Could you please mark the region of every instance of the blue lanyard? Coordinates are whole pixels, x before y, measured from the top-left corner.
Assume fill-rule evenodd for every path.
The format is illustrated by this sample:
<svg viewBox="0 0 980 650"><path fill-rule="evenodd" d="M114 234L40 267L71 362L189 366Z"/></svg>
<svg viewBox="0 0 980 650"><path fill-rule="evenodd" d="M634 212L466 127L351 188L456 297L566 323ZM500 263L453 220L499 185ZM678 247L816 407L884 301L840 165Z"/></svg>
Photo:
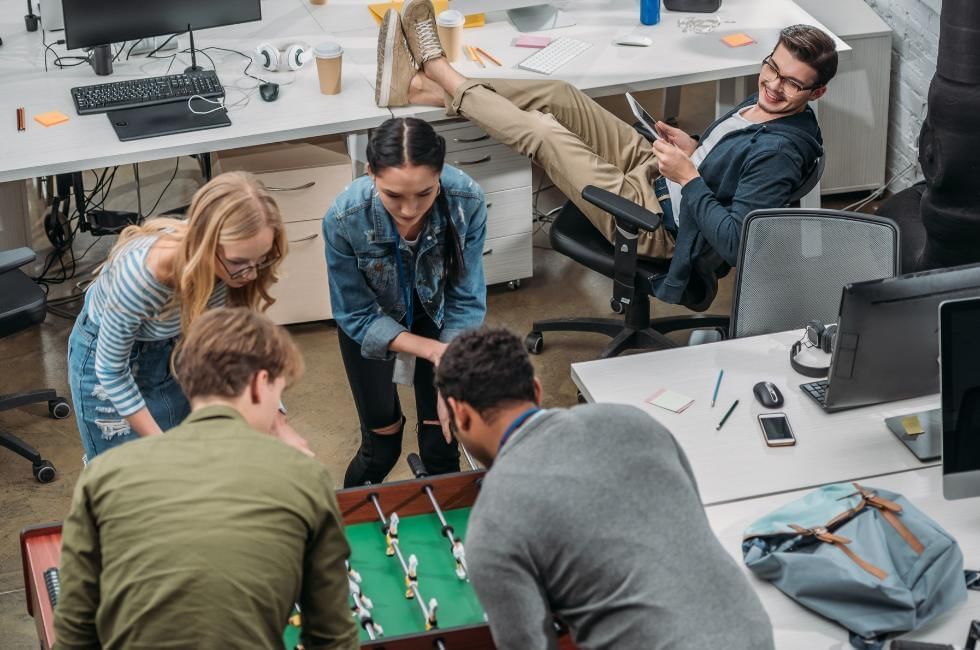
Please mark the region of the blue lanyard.
<svg viewBox="0 0 980 650"><path fill-rule="evenodd" d="M405 281L402 265L401 244L402 238L396 229L396 245L395 254L399 288L403 294L406 312L405 317L407 329L411 330L414 318L414 303L412 294L414 282L410 283Z"/></svg>
<svg viewBox="0 0 980 650"><path fill-rule="evenodd" d="M519 415L508 427L502 435L498 448L498 453L514 432L518 429L530 418L536 413L542 409L536 406L528 409Z"/></svg>

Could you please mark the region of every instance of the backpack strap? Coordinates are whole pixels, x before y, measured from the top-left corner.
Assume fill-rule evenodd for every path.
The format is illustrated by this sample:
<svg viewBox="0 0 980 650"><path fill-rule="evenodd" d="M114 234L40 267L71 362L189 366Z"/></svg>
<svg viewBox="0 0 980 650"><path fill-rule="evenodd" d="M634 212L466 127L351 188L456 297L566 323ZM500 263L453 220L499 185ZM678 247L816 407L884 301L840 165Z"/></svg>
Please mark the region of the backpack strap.
<svg viewBox="0 0 980 650"><path fill-rule="evenodd" d="M852 483L867 504L878 509L884 518L895 530L917 555L921 555L925 549L924 545L903 523L898 516L902 511L902 506L892 501L867 490L856 483Z"/></svg>
<svg viewBox="0 0 980 650"><path fill-rule="evenodd" d="M834 534L826 528L821 527L810 529L806 529L796 525L789 526L799 534L812 536L819 541L830 544L838 548L848 556L854 563L867 572L880 580L884 580L888 575L885 571L862 559L847 546L851 540L842 536Z"/></svg>

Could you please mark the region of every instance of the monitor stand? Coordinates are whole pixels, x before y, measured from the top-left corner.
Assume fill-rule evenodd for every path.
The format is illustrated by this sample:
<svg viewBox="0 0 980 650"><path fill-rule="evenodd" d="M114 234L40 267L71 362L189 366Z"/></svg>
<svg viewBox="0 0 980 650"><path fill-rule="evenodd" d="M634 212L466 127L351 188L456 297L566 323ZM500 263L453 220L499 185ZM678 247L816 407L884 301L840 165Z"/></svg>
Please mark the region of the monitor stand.
<svg viewBox="0 0 980 650"><path fill-rule="evenodd" d="M886 418L885 423L892 432L922 462L937 460L941 457L942 425L942 416L940 408L927 411ZM902 420L916 416L923 433L915 435L909 435L906 431L906 427Z"/></svg>
<svg viewBox="0 0 980 650"><path fill-rule="evenodd" d="M576 24L574 19L567 13L559 10L551 4L542 4L507 10L508 18L520 32L532 32L571 26Z"/></svg>

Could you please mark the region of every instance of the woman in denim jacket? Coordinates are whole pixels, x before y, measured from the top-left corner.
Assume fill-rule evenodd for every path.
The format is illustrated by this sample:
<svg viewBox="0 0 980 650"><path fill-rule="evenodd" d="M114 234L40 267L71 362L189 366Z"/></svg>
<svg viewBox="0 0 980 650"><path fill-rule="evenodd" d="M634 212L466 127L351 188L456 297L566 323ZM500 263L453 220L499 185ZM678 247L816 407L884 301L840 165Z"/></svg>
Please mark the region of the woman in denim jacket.
<svg viewBox="0 0 980 650"><path fill-rule="evenodd" d="M414 118L393 118L371 132L367 149L368 175L357 179L334 201L323 222L333 315L338 325L340 349L360 421L361 446L346 470L344 487L382 482L400 456L405 420L394 383L414 384L420 454L430 474L459 471L459 453L456 441L445 441L438 417L432 373L449 341L461 331L482 325L486 310L486 287L482 261L487 215L483 191L466 173L444 164L445 142L428 123Z"/></svg>

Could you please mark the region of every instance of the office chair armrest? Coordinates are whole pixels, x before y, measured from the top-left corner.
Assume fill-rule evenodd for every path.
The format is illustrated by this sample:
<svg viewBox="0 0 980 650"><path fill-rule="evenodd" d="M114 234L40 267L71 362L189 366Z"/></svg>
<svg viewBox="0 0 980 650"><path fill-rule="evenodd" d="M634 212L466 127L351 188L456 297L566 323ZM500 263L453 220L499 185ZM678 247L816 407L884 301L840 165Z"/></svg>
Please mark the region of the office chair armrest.
<svg viewBox="0 0 980 650"><path fill-rule="evenodd" d="M30 262L34 261L36 257L34 252L30 248L24 247L4 251L0 251L0 273L4 273L11 270L16 269Z"/></svg>
<svg viewBox="0 0 980 650"><path fill-rule="evenodd" d="M636 203L605 190L589 185L582 190L582 197L594 205L612 214L619 226L629 226L625 229L631 232L642 230L653 232L659 228L662 222L661 216L646 209Z"/></svg>

